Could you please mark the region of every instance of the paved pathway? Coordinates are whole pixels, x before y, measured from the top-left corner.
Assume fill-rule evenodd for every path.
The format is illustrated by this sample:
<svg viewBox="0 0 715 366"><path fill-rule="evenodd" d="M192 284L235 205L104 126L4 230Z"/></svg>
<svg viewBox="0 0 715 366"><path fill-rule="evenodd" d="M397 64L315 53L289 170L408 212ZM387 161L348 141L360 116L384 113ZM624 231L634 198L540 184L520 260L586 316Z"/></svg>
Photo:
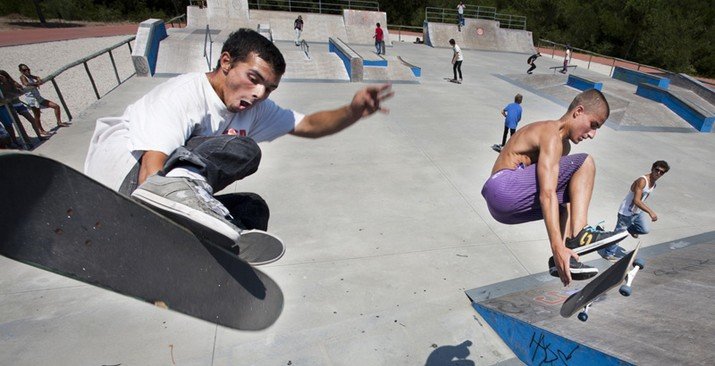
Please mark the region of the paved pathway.
<svg viewBox="0 0 715 366"><path fill-rule="evenodd" d="M137 24L116 24L118 25L95 26L63 28L18 29L0 32L0 47L46 42L75 39L91 37L99 37L136 34Z"/></svg>

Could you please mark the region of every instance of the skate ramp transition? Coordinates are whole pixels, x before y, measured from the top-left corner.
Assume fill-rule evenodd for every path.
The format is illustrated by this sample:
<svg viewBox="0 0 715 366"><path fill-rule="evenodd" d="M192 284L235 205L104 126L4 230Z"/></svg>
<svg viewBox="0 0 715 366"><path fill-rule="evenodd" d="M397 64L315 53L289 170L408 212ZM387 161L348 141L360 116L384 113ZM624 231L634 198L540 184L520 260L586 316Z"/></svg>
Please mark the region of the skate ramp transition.
<svg viewBox="0 0 715 366"><path fill-rule="evenodd" d="M391 46L390 36L386 26L387 21L385 12L361 10L342 9L342 15L301 12L273 11L248 9L247 0L209 0L206 8L187 6L187 28L204 28L208 25L212 29L220 29L244 27L254 29L258 29L259 24L270 29L274 41L295 41L294 21L299 14L305 23L300 37L310 43L320 42L327 43L329 37L340 38L350 44L365 45L374 44L373 36L376 23L380 23L383 28L386 46Z"/></svg>
<svg viewBox="0 0 715 366"><path fill-rule="evenodd" d="M533 54L535 50L531 31L501 28L498 21L483 19L473 19L467 18L460 32L457 24L424 21L423 26L424 43L432 47L443 47L452 48L448 40L453 39L463 49L501 51Z"/></svg>
<svg viewBox="0 0 715 366"><path fill-rule="evenodd" d="M637 256L645 260L645 266L635 278L631 297L621 296L616 288L594 302L586 322L582 322L574 316L565 319L559 315L560 306L568 296L584 287L587 281L564 288L557 279L545 273L465 291L478 313L504 341L522 362L529 364L618 365L630 364L659 365L690 364L695 365L715 364L715 309L712 305L715 297L715 231L698 235L643 248L639 252ZM599 259L591 263L603 271L610 263Z"/></svg>

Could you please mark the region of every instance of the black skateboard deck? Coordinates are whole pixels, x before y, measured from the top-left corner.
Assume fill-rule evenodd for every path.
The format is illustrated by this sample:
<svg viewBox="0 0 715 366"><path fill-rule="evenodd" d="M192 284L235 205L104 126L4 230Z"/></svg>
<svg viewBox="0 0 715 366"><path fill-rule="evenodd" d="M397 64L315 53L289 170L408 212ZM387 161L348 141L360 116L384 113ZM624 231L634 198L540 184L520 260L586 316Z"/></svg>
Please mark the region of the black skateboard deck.
<svg viewBox="0 0 715 366"><path fill-rule="evenodd" d="M0 255L46 270L214 323L241 330L258 330L266 328L275 322L283 308L283 293L274 281L225 249L201 241L187 230L155 212L112 190L71 168L50 159L25 153L2 153L0 157L0 169L3 175L0 186L3 197L0 201L0 232L4 233L0 246Z"/></svg>
<svg viewBox="0 0 715 366"><path fill-rule="evenodd" d="M493 144L491 147L493 151L500 153L502 149L501 145L499 144Z"/></svg>
<svg viewBox="0 0 715 366"><path fill-rule="evenodd" d="M444 80L457 84L462 84L462 82L461 81L449 78L444 78Z"/></svg>
<svg viewBox="0 0 715 366"><path fill-rule="evenodd" d="M600 296L622 283L631 269L640 247L640 243L638 243L635 249L612 265L586 285L582 290L569 296L562 305L560 312L561 316L568 318L594 301ZM627 297L630 293L630 288L627 295L623 294ZM580 320L585 320L580 316Z"/></svg>

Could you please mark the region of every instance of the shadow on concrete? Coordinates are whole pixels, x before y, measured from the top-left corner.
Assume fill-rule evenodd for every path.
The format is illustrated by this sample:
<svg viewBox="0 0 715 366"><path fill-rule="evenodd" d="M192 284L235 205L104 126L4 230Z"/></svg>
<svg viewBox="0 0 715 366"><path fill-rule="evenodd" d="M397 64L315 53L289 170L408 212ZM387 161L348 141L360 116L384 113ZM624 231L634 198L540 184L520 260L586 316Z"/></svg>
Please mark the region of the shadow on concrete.
<svg viewBox="0 0 715 366"><path fill-rule="evenodd" d="M474 366L475 362L466 358L470 355L469 347L473 344L471 341L467 340L456 346L449 345L436 348L429 356L424 366L444 366L449 365L470 366Z"/></svg>

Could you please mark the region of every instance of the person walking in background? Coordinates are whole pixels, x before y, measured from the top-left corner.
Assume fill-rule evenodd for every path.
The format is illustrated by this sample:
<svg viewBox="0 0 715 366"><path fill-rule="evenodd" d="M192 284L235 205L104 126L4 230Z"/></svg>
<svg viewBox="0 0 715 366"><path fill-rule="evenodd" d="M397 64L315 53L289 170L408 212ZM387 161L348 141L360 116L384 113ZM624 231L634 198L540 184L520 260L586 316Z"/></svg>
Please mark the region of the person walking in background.
<svg viewBox="0 0 715 366"><path fill-rule="evenodd" d="M568 70L568 66L570 62L572 54L571 47L572 46L568 45L566 47L565 55L563 63L563 68L560 72L565 74Z"/></svg>
<svg viewBox="0 0 715 366"><path fill-rule="evenodd" d="M450 81L456 82L461 84L463 80L462 74L461 67L463 60L463 55L460 47L456 43L455 39L450 39L449 42L453 49L453 56L451 61L453 65L453 72L454 78ZM459 76L459 79L456 77Z"/></svg>
<svg viewBox="0 0 715 366"><path fill-rule="evenodd" d="M666 161L658 160L652 164L651 171L647 174L643 175L632 182L630 189L619 208L615 231L627 230L630 235L637 239L641 235L649 233L650 229L648 219L653 222L657 221L658 217L655 211L644 202L653 192L656 187L656 181L669 171L670 167ZM602 257L610 261L615 261L624 256L625 252L619 245L615 244L598 251Z"/></svg>
<svg viewBox="0 0 715 366"><path fill-rule="evenodd" d="M296 46L300 46L301 40L301 35L303 28L304 23L300 14L294 22L295 38L295 44Z"/></svg>
<svg viewBox="0 0 715 366"><path fill-rule="evenodd" d="M41 127L41 108L52 108L54 111L56 122L58 127L67 127L70 125L61 121L61 111L59 105L42 97L39 91L39 87L45 82L40 78L31 74L30 68L24 64L19 64L18 67L21 73L20 80L23 86L32 88L25 93L25 99L28 105L32 110L34 118Z"/></svg>
<svg viewBox="0 0 715 366"><path fill-rule="evenodd" d="M512 137L515 132L518 124L521 119L522 115L522 109L521 105L523 97L521 94L517 94L514 99L514 102L507 105L500 113L505 117L504 124L503 138L501 144L494 150L501 151L502 146L503 148L506 143L507 139L507 134Z"/></svg>
<svg viewBox="0 0 715 366"><path fill-rule="evenodd" d="M380 54L384 55L385 53L384 33L381 27L381 23L376 23L375 33L373 37L375 40L376 53L379 55Z"/></svg>
<svg viewBox="0 0 715 366"><path fill-rule="evenodd" d="M538 57L542 57L541 56L540 52L536 51L538 52L530 56L527 60L527 64L531 65L529 66L531 67L527 70L527 74L532 74L533 70L536 69L536 65L535 62Z"/></svg>
<svg viewBox="0 0 715 366"><path fill-rule="evenodd" d="M22 94L23 87L18 83L4 70L0 70L0 88L5 99L6 98L12 98L12 104L14 112L26 118L30 123L37 136L41 140L46 140L50 138L51 134L44 130L37 120L30 114L28 109L22 101L17 97ZM23 134L27 142L30 138Z"/></svg>
<svg viewBox="0 0 715 366"><path fill-rule="evenodd" d="M458 19L458 28L461 33L461 27L465 25L464 12L465 7L466 7L463 2L461 0L457 7Z"/></svg>

